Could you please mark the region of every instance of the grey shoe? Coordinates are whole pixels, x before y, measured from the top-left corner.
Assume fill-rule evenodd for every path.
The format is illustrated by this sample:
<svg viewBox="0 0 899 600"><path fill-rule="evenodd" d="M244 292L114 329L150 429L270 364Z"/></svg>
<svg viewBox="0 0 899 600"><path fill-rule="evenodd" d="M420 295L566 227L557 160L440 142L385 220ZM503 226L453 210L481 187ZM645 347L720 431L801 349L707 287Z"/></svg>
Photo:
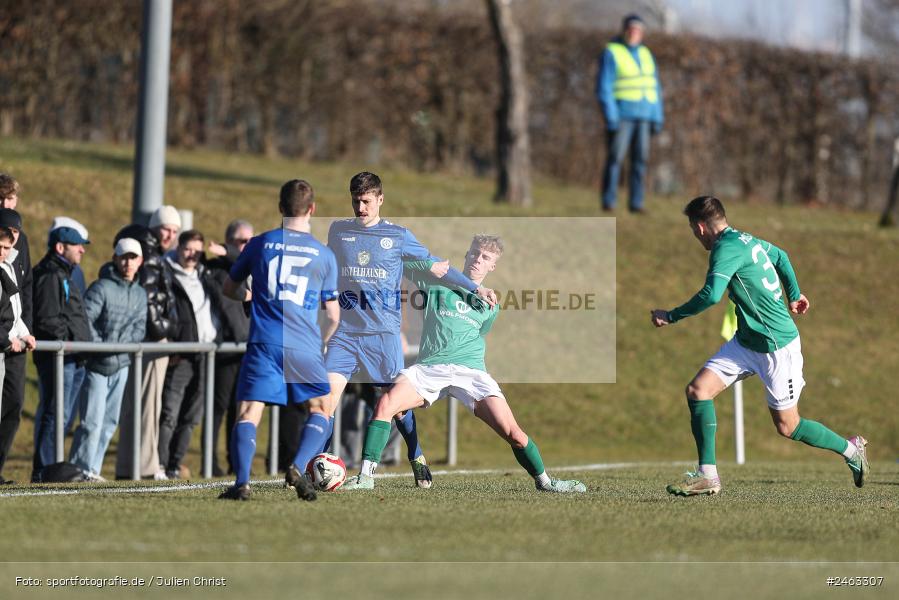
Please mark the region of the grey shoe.
<svg viewBox="0 0 899 600"><path fill-rule="evenodd" d="M684 481L679 483L668 485L665 490L670 494L679 496L712 495L720 493L721 487L720 477L707 477L697 471L695 472L686 472Z"/></svg>
<svg viewBox="0 0 899 600"><path fill-rule="evenodd" d="M577 480L563 480L551 479L549 483L541 486L538 482L535 487L539 491L543 491L557 493L585 493L587 490L585 485L581 482Z"/></svg>
<svg viewBox="0 0 899 600"><path fill-rule="evenodd" d="M374 480L371 476L359 473L359 475L348 478L340 488L342 490L372 490L374 487Z"/></svg>

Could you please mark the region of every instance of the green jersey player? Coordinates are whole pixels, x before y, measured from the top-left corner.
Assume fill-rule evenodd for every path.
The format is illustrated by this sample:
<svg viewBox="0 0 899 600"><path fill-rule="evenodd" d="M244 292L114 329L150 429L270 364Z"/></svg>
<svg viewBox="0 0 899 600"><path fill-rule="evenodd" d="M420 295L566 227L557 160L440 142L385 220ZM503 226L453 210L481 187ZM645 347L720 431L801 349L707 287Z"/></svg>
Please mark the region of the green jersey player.
<svg viewBox="0 0 899 600"><path fill-rule="evenodd" d="M716 416L712 400L735 381L757 374L765 385L769 410L776 428L782 436L841 454L851 469L856 487L862 487L868 471L864 438L860 436L844 439L820 423L799 417L798 398L805 384L799 333L789 313L804 315L811 304L801 292L793 269L786 252L770 243L728 226L723 205L716 197L704 196L693 199L684 210L694 235L711 255L705 286L686 303L672 310L651 310L653 326L662 327L698 313L718 303L726 290L736 306L738 326L736 335L711 358L687 386L686 395L691 417L691 426L699 457L699 470L688 474L686 481L667 486L668 493L684 496L719 493L721 488L716 466L715 451Z"/></svg>
<svg viewBox="0 0 899 600"><path fill-rule="evenodd" d="M498 314L499 306L490 307L473 294L447 286L430 273L431 261L404 263L410 278L425 295L424 322L418 363L400 372L392 387L378 402L372 422L368 426L363 452L363 464L360 474L347 480L342 489L371 489L375 486L373 476L388 438L391 418L402 411L430 405L443 396L452 395L510 444L516 459L535 480L537 490L560 493L585 492L587 488L580 481L551 479L546 473L541 456L534 442L519 426L497 382L487 373L484 359L486 347L484 337L490 330ZM464 274L478 285L494 270L503 250L502 240L495 236L477 235L465 257Z"/></svg>

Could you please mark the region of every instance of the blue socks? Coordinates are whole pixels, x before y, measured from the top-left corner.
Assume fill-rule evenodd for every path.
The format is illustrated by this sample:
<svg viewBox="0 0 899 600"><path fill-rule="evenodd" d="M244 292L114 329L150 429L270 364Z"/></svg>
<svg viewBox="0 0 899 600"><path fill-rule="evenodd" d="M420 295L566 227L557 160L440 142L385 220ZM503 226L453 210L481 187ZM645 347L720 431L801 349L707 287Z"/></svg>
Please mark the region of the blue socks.
<svg viewBox="0 0 899 600"><path fill-rule="evenodd" d="M248 483L249 479L252 462L255 453L256 445L256 426L252 423L248 421L242 421L235 424L233 431L231 453L233 459L236 478L235 485L238 486Z"/></svg>
<svg viewBox="0 0 899 600"><path fill-rule="evenodd" d="M319 413L311 413L307 419L301 434L299 446L298 450L293 462L302 474L304 473L307 465L312 458L317 455L324 446L329 441L332 431L332 425L333 421L329 418Z"/></svg>
<svg viewBox="0 0 899 600"><path fill-rule="evenodd" d="M403 419L393 418L398 430L404 439L407 446L407 454L408 460L412 461L423 454L419 441L417 433L415 416L413 410L407 410Z"/></svg>

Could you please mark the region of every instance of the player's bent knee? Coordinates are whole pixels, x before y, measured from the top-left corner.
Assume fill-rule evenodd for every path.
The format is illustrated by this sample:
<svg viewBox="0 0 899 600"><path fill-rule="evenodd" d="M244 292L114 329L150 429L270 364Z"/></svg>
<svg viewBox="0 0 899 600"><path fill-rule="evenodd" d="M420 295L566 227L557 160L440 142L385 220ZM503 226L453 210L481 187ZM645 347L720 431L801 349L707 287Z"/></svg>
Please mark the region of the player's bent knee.
<svg viewBox="0 0 899 600"><path fill-rule="evenodd" d="M306 402L310 412L311 413L325 414L326 416L330 416L328 409L328 402L329 396L322 396L320 397L311 398Z"/></svg>
<svg viewBox="0 0 899 600"><path fill-rule="evenodd" d="M799 423L794 423L782 421L779 421L774 423L777 431L780 435L787 438L791 438L795 430Z"/></svg>

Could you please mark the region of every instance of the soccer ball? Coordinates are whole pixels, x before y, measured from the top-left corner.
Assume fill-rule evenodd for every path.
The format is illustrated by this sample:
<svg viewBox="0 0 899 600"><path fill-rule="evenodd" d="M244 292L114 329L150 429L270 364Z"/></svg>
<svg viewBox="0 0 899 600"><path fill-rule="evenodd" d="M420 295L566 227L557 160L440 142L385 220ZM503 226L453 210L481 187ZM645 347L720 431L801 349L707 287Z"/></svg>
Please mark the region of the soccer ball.
<svg viewBox="0 0 899 600"><path fill-rule="evenodd" d="M308 464L306 473L315 488L320 491L335 491L343 484L346 479L346 466L343 460L338 456L328 453L321 453L313 458Z"/></svg>

